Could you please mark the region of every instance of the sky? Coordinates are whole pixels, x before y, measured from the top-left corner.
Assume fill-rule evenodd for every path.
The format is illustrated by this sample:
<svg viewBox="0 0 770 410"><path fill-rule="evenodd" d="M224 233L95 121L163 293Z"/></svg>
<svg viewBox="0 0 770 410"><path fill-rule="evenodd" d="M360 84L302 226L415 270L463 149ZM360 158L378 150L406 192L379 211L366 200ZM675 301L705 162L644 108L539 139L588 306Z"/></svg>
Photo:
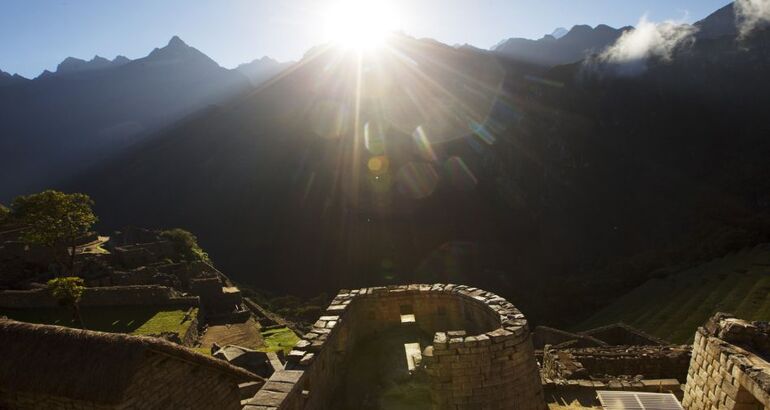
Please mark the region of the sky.
<svg viewBox="0 0 770 410"><path fill-rule="evenodd" d="M32 78L46 69L54 71L57 64L68 56L89 59L96 54L111 59L120 54L133 59L145 56L154 48L164 46L172 36L178 35L188 44L202 51L223 66L230 68L266 55L282 61L298 60L311 47L327 40L326 15L338 0L0 0L0 70ZM569 28L577 24L621 26L634 25L645 15L652 21L674 20L693 23L730 2L725 0L381 0L387 2L395 17L397 29L416 37L430 37L448 44L470 44L482 48L489 48L503 39L512 37L539 38L559 27Z"/></svg>

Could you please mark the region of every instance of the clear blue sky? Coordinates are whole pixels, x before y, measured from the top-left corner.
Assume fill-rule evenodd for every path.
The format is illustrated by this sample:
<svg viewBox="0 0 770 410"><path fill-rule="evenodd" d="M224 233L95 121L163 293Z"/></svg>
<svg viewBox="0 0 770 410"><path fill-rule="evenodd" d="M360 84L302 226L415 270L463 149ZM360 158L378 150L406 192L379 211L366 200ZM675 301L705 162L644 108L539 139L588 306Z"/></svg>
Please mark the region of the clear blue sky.
<svg viewBox="0 0 770 410"><path fill-rule="evenodd" d="M53 70L60 61L69 56L89 59L96 54L112 59L119 53L133 59L144 56L156 47L163 46L174 35L178 35L189 44L199 49L227 68L266 55L282 60L297 60L310 47L324 40L323 13L334 0L3 0L0 5L0 69L30 77L36 76L44 69ZM419 37L431 37L448 44L467 43L486 49L507 37L538 38L558 27L568 28L576 24L608 24L616 27L635 24L646 12L652 21L671 19L695 22L726 4L729 0L390 0L398 14L400 28L408 34Z"/></svg>

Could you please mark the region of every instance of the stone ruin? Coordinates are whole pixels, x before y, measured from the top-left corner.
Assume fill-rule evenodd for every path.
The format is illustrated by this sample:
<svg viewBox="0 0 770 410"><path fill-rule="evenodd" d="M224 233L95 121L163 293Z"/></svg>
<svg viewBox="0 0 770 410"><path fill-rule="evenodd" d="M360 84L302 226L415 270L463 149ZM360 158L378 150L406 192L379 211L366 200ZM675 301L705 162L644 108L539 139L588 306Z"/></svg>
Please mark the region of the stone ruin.
<svg viewBox="0 0 770 410"><path fill-rule="evenodd" d="M435 284L379 287L340 291L325 312L288 355L285 364L248 349L231 346L216 350L222 366L195 352L154 339L100 333L0 320L0 335L8 361L0 369L0 404L23 409L54 403L77 408L100 405L104 408L117 408L128 400L152 407L171 396L183 401L189 399L183 392L198 399L184 402L191 408L236 408L246 410L332 409L351 362L358 359L356 346L366 342L384 343L389 329L411 327L430 334L430 338L406 344L398 365L409 368L409 376L425 380L429 390L429 406L435 409L546 409L551 396L589 398L577 406L595 407L597 390L622 390L640 392L678 392L685 410L742 410L770 408L770 322L747 322L725 314L717 314L697 331L693 347L672 345L621 323L578 333L539 327L531 336L525 317L508 301L489 292L468 286ZM76 380L66 374L81 364L93 363L112 377L97 379L82 386L100 386L118 392L105 404L97 389L78 391L81 385L52 383L56 380ZM127 395L141 379L134 372L147 366L160 366L140 377L167 386L161 396ZM56 363L35 359L32 368L18 353L31 352L28 346L51 338L52 346L34 350L37 355L56 350ZM108 358L121 349L145 354L132 356L139 367L127 367ZM34 383L36 372L50 376L50 389ZM536 359L535 347L542 347L540 369ZM133 381L115 388L111 379ZM221 391L199 395L200 388ZM271 375L264 381L257 374Z"/></svg>
<svg viewBox="0 0 770 410"><path fill-rule="evenodd" d="M545 396L549 402L568 403L580 397L587 397L593 402L597 390L623 390L647 392L671 392L682 398L681 384L686 378L691 356L691 346L674 345L622 323L618 323L576 333L540 326L533 331L533 340L537 357L540 362Z"/></svg>
<svg viewBox="0 0 770 410"><path fill-rule="evenodd" d="M260 391L246 403L245 410L281 409L331 409L335 392L340 386L355 346L363 340L375 338L391 327L414 326L432 335L432 343L412 351L405 346L407 355L402 365L414 364L416 371L424 372L429 382L432 407L438 409L546 409L546 404L526 318L512 304L495 294L468 286L435 284L365 288L340 292L322 316L289 354L284 370L275 372Z"/></svg>
<svg viewBox="0 0 770 410"><path fill-rule="evenodd" d="M770 332L770 322L750 322L734 318L732 315L720 313L714 316L702 327L697 330L694 341L692 358L686 383L683 406L688 409L752 410L770 408Z"/></svg>
<svg viewBox="0 0 770 410"><path fill-rule="evenodd" d="M261 386L265 380L251 372L160 339L89 331L46 325L37 325L0 319L0 409L84 409L217 409L240 410L243 392L255 386Z"/></svg>
<svg viewBox="0 0 770 410"><path fill-rule="evenodd" d="M685 381L690 361L690 346L631 346L554 349L548 348L544 351L542 370L545 383L566 384L573 380L590 380L595 387L600 388L622 389L623 380L640 382L644 379L662 380L667 379Z"/></svg>

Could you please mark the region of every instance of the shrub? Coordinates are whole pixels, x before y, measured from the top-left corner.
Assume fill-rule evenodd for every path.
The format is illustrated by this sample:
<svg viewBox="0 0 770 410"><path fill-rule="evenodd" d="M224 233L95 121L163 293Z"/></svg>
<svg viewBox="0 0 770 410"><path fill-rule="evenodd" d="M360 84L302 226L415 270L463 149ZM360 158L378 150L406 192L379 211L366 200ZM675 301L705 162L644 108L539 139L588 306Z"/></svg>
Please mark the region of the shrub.
<svg viewBox="0 0 770 410"><path fill-rule="evenodd" d="M182 255L183 259L192 261L197 260L203 261L209 263L211 262L208 255L197 243L197 237L190 232L179 228L168 230L161 232L160 236L173 242L178 253Z"/></svg>

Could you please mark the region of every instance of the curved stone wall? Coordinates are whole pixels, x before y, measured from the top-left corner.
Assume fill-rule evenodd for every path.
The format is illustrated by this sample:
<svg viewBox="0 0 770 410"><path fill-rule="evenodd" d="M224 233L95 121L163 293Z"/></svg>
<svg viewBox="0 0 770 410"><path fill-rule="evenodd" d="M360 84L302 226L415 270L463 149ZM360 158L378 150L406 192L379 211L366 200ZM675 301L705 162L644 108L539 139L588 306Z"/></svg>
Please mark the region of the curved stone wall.
<svg viewBox="0 0 770 410"><path fill-rule="evenodd" d="M285 371L276 372L245 408L312 409L326 409L345 372L349 351L360 341L392 327L401 325L401 314L414 314L414 325L433 335L433 344L424 348L422 365L430 380L432 405L437 409L546 409L542 388L526 318L512 304L495 294L467 286L435 284L367 288L340 292L323 315L290 353Z"/></svg>

